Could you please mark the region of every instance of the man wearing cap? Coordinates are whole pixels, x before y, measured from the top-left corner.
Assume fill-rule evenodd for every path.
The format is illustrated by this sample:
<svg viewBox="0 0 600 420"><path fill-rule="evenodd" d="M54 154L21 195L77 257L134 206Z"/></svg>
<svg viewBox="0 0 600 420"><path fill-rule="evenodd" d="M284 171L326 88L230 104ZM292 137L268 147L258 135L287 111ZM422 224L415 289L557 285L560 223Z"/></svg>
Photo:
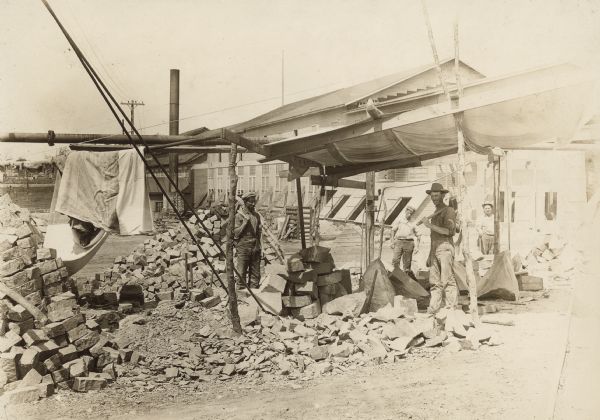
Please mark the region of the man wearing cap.
<svg viewBox="0 0 600 420"><path fill-rule="evenodd" d="M494 231L495 233L494 227L493 204L487 200L483 205L483 210L484 214L481 222L478 227L478 229L480 236L480 240L479 238L481 252L485 255L489 255L493 253L495 238Z"/></svg>
<svg viewBox="0 0 600 420"><path fill-rule="evenodd" d="M391 247L394 251L392 262L394 269L399 267L401 259L403 263L403 270L406 272L411 272L411 267L413 252L416 249L418 251L420 237L416 229L416 225L412 218L415 212L414 206L407 206L404 215L400 217L392 229L392 234L390 239Z"/></svg>
<svg viewBox="0 0 600 420"><path fill-rule="evenodd" d="M251 288L258 288L260 277L261 243L261 224L260 215L255 211L256 195L253 191L242 195L243 205L240 205L235 217L234 237L237 253L237 270L239 274L244 280L248 281L248 274L250 278L248 283ZM239 288L244 286L240 279L236 278Z"/></svg>
<svg viewBox="0 0 600 420"><path fill-rule="evenodd" d="M453 309L457 306L458 292L453 272L454 254L453 236L456 229L456 211L443 203L444 195L449 192L439 183L433 183L430 190L425 190L437 208L431 216L424 218L419 222L431 230L431 246L428 261L430 268L429 281L431 285L430 293L431 297L427 313L437 313L441 307L445 297L446 307Z"/></svg>

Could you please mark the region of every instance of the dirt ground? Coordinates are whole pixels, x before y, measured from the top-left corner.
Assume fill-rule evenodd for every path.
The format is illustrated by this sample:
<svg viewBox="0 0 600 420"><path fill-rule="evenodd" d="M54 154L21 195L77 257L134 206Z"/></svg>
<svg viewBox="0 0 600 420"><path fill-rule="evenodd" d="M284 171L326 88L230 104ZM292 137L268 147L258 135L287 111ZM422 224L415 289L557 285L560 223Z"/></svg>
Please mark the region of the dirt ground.
<svg viewBox="0 0 600 420"><path fill-rule="evenodd" d="M370 418L379 419L483 419L594 419L600 416L599 390L600 357L597 350L600 339L597 270L599 262L595 261L572 281L572 287L551 290L547 299L535 294L538 299L523 305L502 304L502 312L509 313L516 326L491 326L492 330L500 334L505 343L495 347L482 346L479 350L450 353L440 349L430 353L418 349L398 363L358 368L336 375L328 375L309 381L289 380L281 376L259 378L252 382L239 378L223 382L203 382L193 391L171 386L164 392L149 391L138 392L126 384L115 384L102 391L83 394L63 392L32 405L8 407L4 414L7 419L90 418L146 419L261 419L265 418L306 419ZM146 237L134 238L112 237L81 275L90 275L109 266L116 255L125 254ZM356 240L335 246L334 256L338 265L358 263L361 250ZM391 259L390 251L385 247L384 261Z"/></svg>

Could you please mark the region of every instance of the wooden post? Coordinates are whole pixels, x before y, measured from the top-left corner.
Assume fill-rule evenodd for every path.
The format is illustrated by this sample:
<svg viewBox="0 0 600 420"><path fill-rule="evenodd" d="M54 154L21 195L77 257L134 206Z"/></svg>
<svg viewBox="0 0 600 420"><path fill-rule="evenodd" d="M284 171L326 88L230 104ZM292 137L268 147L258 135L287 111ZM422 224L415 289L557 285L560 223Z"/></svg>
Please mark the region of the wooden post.
<svg viewBox="0 0 600 420"><path fill-rule="evenodd" d="M226 266L228 286L228 304L233 330L238 333L242 332L238 310L235 283L233 249L233 242L235 222L236 208L237 179L236 167L237 145L232 143L229 155L229 168L230 188L228 200L229 211L226 229L226 235L227 239L226 246Z"/></svg>
<svg viewBox="0 0 600 420"><path fill-rule="evenodd" d="M511 248L511 234L512 212L513 200L510 185L509 172L510 174L509 163L509 152L505 150L505 194L507 198L505 198L506 205L507 209L506 223L507 229L507 249L510 250Z"/></svg>
<svg viewBox="0 0 600 420"><path fill-rule="evenodd" d="M375 171L370 171L366 173L366 185L365 208L365 267L367 267L373 259L374 255L374 222L375 206L374 202L375 198Z"/></svg>
<svg viewBox="0 0 600 420"><path fill-rule="evenodd" d="M464 258L470 299L469 309L474 321L479 322L477 303L477 296L476 281L473 269L473 262L470 253L469 233L470 225L467 219L468 212L465 198L466 192L466 188L464 175L465 167L465 143L461 125L462 119L462 113L454 113L454 120L457 133L458 163L458 192L459 214L462 221L463 237L462 250ZM450 105L458 107L462 90L462 86L460 81L459 64L459 50L458 19L455 19L454 28L455 60L455 73L457 88L456 100L454 105L442 73L428 13L425 0L421 0L426 26L438 76L444 92Z"/></svg>
<svg viewBox="0 0 600 420"><path fill-rule="evenodd" d="M500 195L500 160L498 156L493 156L493 164L494 186L494 194L493 198L494 204L494 242L493 251L496 255L499 251L500 222L500 211L499 207ZM506 196L504 201L506 202Z"/></svg>
<svg viewBox="0 0 600 420"><path fill-rule="evenodd" d="M186 248L184 255L184 262L185 266L184 270L186 289L186 291L188 295L188 300L189 298L189 282L188 263L188 257L187 250Z"/></svg>
<svg viewBox="0 0 600 420"><path fill-rule="evenodd" d="M295 179L296 185L297 195L298 217L298 228L300 232L301 244L302 249L306 249L306 241L304 227L304 216L303 203L301 181L301 176Z"/></svg>

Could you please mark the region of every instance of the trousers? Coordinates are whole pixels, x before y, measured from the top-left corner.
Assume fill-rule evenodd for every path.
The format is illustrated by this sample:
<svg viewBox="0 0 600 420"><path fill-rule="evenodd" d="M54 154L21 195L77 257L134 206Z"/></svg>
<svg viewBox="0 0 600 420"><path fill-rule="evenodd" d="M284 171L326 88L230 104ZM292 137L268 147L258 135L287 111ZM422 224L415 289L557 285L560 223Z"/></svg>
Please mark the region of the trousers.
<svg viewBox="0 0 600 420"><path fill-rule="evenodd" d="M454 254L454 245L443 241L437 248L431 261L429 280L431 287L430 292L431 296L429 306L427 311L430 313L437 313L442 306L442 302L445 297L445 306L450 309L454 309L457 305L458 301L458 290L453 272Z"/></svg>
<svg viewBox="0 0 600 420"><path fill-rule="evenodd" d="M260 283L260 269L261 253L260 248L256 246L256 240L251 241L246 239L237 243L236 248L237 253L236 262L236 268L241 277L248 282L251 288L258 288ZM238 277L236 280L241 287L243 284Z"/></svg>
<svg viewBox="0 0 600 420"><path fill-rule="evenodd" d="M403 265L403 269L405 272L411 270L411 266L413 253L415 244L413 240L399 239L395 239L394 244L394 251L393 255L392 264L395 268L399 266L402 260Z"/></svg>
<svg viewBox="0 0 600 420"><path fill-rule="evenodd" d="M495 237L494 235L484 234L486 233L482 234L480 238L481 244L481 252L485 255L489 255L493 253L494 241Z"/></svg>

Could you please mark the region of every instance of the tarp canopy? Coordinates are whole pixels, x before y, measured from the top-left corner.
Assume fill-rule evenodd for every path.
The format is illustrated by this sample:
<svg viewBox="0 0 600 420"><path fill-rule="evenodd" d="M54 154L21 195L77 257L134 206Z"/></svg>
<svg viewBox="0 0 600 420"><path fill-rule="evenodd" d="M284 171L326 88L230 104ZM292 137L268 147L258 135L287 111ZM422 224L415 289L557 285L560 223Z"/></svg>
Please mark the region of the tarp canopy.
<svg viewBox="0 0 600 420"><path fill-rule="evenodd" d="M559 65L492 79L482 79L464 87L459 106L444 101L437 104L394 115L384 115L379 119L366 119L354 124L314 134L272 142L263 146L267 159L301 158L309 166L325 166L330 174L345 176L366 171L406 166L419 166L421 161L455 153L457 149L457 137L454 114L461 113L462 127L467 145L470 149L481 151L488 147L511 148L525 147L544 142L555 142L562 144L569 141L585 117L593 92L593 84L590 78L575 66L567 65Z"/></svg>

